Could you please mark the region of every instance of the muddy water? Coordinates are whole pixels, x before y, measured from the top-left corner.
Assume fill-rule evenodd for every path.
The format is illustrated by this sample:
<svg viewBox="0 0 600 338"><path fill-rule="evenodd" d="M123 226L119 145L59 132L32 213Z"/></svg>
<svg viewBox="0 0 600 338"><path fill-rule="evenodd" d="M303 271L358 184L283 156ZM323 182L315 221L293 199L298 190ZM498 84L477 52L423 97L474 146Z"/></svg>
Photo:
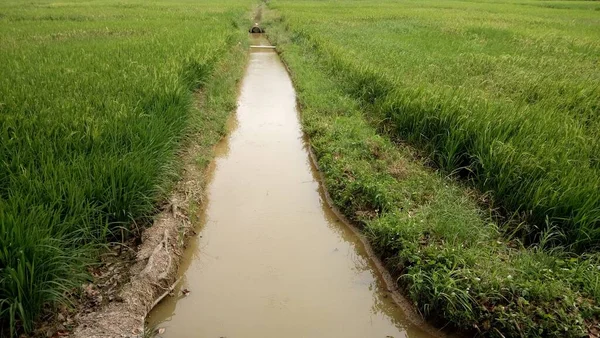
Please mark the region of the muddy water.
<svg viewBox="0 0 600 338"><path fill-rule="evenodd" d="M149 323L166 328L164 337L238 338L379 337L430 337L410 323L403 312L394 302L374 264L368 257L360 240L334 215L325 202L315 169L311 163L299 124L294 89L285 68L273 50L252 48L248 67L241 86L237 113L231 126L229 138L219 144L200 218L202 226L199 236L190 243L185 255L180 273L183 277L174 297L167 297L151 314ZM187 297L181 296L183 288L192 291ZM255 37L251 44L267 44Z"/></svg>

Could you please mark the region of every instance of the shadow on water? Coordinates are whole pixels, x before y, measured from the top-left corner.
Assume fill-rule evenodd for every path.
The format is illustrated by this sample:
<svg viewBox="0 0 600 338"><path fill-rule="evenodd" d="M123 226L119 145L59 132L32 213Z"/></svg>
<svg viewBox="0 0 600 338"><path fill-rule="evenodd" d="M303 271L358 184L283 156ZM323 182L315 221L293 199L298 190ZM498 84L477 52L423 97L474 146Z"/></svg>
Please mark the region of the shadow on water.
<svg viewBox="0 0 600 338"><path fill-rule="evenodd" d="M167 297L150 313L150 324L166 328L165 337L261 337L396 337L431 337L412 322L392 298L381 275L367 253L360 239L329 208L318 180L318 174L310 159L298 119L295 92L286 69L272 48L251 48L250 61L241 85L237 113L230 121L229 136L216 146L216 158L209 169L209 183L205 200L199 215L201 227L199 236L191 240L184 255L179 273L183 278L173 297ZM268 42L259 35L251 35L251 45L268 46ZM179 296L184 287L192 292L186 297Z"/></svg>

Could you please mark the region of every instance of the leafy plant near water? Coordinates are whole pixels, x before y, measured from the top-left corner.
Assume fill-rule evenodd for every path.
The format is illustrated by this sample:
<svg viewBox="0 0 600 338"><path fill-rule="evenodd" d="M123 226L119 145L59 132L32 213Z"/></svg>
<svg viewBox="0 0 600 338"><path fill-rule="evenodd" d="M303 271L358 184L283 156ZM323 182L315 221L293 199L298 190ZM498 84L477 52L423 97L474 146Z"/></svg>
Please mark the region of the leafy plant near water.
<svg viewBox="0 0 600 338"><path fill-rule="evenodd" d="M597 248L600 238L600 70L597 57L600 53L600 19L597 14L600 5L594 2L576 1L561 2L515 1L510 3L437 1L401 2L381 0L365 1L295 1L277 0L269 3L281 14L284 23L296 38L310 45L340 77L345 92L367 104L374 119L379 119L401 139L418 146L445 172L462 175L482 191L490 191L496 202L510 214L515 213L530 226L522 231L528 242L534 242L547 223L557 226L566 235L561 243L579 251Z"/></svg>
<svg viewBox="0 0 600 338"><path fill-rule="evenodd" d="M245 39L243 19L250 3L241 0L200 2L167 0L149 3L144 1L56 2L44 0L25 4L20 1L5 1L0 4L0 325L12 335L18 330L32 331L34 321L44 305L68 302L66 291L79 285L86 276L85 267L93 262L90 256L108 241L118 241L129 235L134 220L151 216L157 201L164 197L177 174L176 153L192 123L203 121L191 117L192 91L201 86L213 71L214 65L232 46ZM219 133L223 127L212 123L193 126L208 134Z"/></svg>
<svg viewBox="0 0 600 338"><path fill-rule="evenodd" d="M290 11L281 19L279 10L266 13L269 36L278 47L291 72L298 93L303 128L309 136L330 193L338 208L360 225L375 249L422 315L439 322L440 326L452 327L490 337L582 337L599 329L597 325L600 315L598 285L600 275L599 254L575 255L557 245L562 232L551 226L545 226L536 245L526 247L517 239L507 237L490 216L489 211L480 209L476 200L479 196L425 166L409 147L393 143L386 135L377 131L379 113L375 104L380 95L377 78L363 83L365 89L374 84L374 89L364 93L378 93L371 104L365 104L364 96L358 97L348 89L347 74L339 71L343 68L332 67L332 61L319 52L313 40L294 30L290 22L294 17ZM311 3L306 10L313 14L319 11L316 7L327 6L327 2ZM301 18L304 11L298 10L296 14Z"/></svg>

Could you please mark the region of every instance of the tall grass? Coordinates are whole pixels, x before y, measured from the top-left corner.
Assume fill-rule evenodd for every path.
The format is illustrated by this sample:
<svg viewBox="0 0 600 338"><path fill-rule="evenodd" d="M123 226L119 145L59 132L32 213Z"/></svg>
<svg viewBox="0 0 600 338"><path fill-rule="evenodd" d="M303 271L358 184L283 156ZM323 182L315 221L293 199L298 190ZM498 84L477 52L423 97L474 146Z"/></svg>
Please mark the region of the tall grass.
<svg viewBox="0 0 600 338"><path fill-rule="evenodd" d="M600 53L600 22L597 3L572 1L562 2L514 1L510 3L437 1L406 2L374 1L296 1L276 0L270 5L280 12L284 23L297 39L307 41L342 79L346 92L363 101L375 117L394 130L398 137L424 149L438 167L449 173L462 175L484 192L491 192L495 202L510 214L517 214L530 225L523 233L527 241L535 242L538 235L548 224L558 226L566 235L562 243L578 251L598 249L600 237L600 111L600 70L597 66L597 57Z"/></svg>
<svg viewBox="0 0 600 338"><path fill-rule="evenodd" d="M68 302L65 291L78 285L85 277L85 267L92 261L90 256L101 244L128 236L132 221L151 216L157 201L165 195L177 174L176 153L189 125L193 91L212 73L214 63L232 46L244 37L242 23L248 2L241 0L199 2L167 0L149 3L144 1L51 2L43 0L25 4L20 1L3 1L0 5L0 324L12 334L21 329L32 331L34 321L44 305Z"/></svg>

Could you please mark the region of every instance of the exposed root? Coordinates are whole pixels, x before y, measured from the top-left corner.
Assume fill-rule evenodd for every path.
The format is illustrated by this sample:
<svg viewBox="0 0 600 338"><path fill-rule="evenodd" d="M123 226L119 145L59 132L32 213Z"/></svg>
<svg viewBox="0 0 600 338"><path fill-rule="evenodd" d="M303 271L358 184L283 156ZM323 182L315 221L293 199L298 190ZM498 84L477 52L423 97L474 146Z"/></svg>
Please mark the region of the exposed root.
<svg viewBox="0 0 600 338"><path fill-rule="evenodd" d="M165 290L165 292L156 299L150 308L150 309L146 315L147 318L148 313L162 301L165 297L171 293L180 282L182 278L183 277L179 277L174 283Z"/></svg>
<svg viewBox="0 0 600 338"><path fill-rule="evenodd" d="M140 275L143 276L150 273L155 267L156 257L160 257L159 252L161 250L165 250L167 259L167 267L164 269L160 269L164 271L159 275L159 279L164 279L164 272L169 270L171 265L172 260L169 254L168 245L168 240L169 238L167 228L164 232L163 238L155 247L152 253L148 259L147 263L145 267L141 272Z"/></svg>
<svg viewBox="0 0 600 338"><path fill-rule="evenodd" d="M72 336L78 338L143 337L145 320L148 313L175 288L179 280L174 282L179 265L179 257L183 250L185 236L193 232L187 211L182 205L186 206L190 203L197 203L202 195L202 172L196 167L194 160L197 148L192 144L182 156L185 166L182 180L178 183L168 204L161 213L157 215L153 225L142 233L142 243L138 248L136 256L136 262L130 269L131 280L120 291L116 301L109 303L99 311L81 315L76 319L79 325L74 331Z"/></svg>
<svg viewBox="0 0 600 338"><path fill-rule="evenodd" d="M181 222L176 219L168 212L163 212L159 216L154 225L143 233L143 242L138 253L137 262L132 268L132 279L121 291L119 295L120 303L110 303L101 311L89 314L79 320L80 326L74 331L74 337L88 338L97 337L139 337L143 332L145 316L157 303L157 296L162 299L165 289L169 289L178 267L177 253L180 245L177 239Z"/></svg>

